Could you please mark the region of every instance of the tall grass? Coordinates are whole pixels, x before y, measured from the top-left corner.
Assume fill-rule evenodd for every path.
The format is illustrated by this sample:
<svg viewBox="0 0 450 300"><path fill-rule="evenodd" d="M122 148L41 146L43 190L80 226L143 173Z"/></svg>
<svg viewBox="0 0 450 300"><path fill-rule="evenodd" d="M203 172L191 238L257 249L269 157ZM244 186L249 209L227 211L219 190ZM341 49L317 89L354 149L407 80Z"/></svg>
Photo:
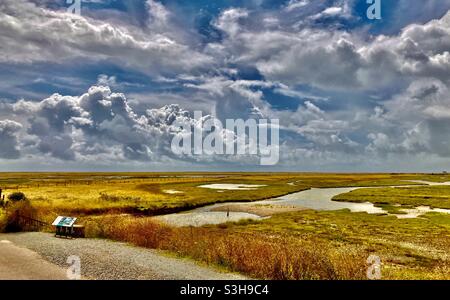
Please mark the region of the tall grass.
<svg viewBox="0 0 450 300"><path fill-rule="evenodd" d="M366 265L364 256L359 252L347 249L343 250L333 249L325 245L306 241L293 240L288 237L276 237L269 239L263 236L232 232L228 232L220 229L202 228L173 228L156 222L147 218L123 218L107 217L97 221L88 221L86 229L87 236L107 238L130 243L139 246L156 249L167 250L202 261L208 264L218 265L226 268L231 271L240 272L254 278L282 280L317 279L361 279L365 278Z"/></svg>

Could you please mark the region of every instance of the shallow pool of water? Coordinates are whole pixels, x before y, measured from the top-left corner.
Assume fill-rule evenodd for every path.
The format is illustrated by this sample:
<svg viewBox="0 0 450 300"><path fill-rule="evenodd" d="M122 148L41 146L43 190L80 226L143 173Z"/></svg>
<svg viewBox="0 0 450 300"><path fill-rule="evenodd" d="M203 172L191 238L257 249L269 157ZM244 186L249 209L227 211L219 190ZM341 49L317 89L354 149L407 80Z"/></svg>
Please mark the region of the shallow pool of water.
<svg viewBox="0 0 450 300"><path fill-rule="evenodd" d="M164 193L171 194L182 194L183 192L175 190L163 190Z"/></svg>
<svg viewBox="0 0 450 300"><path fill-rule="evenodd" d="M401 214L395 215L400 219L416 218L426 213L433 212L450 214L450 210L449 209L431 208L428 206L420 206L412 209L408 209L402 208L401 210L407 214Z"/></svg>
<svg viewBox="0 0 450 300"><path fill-rule="evenodd" d="M270 201L270 203L275 203L279 205L297 206L317 210L333 210L348 209L353 212L366 212L370 214L388 214L388 212L379 207L373 206L375 205L369 202L361 203L345 202L333 201L332 198L340 194L347 193L353 190L359 189L362 187L352 187L348 188L331 188L319 189L315 188L308 190L280 197ZM433 209L427 206L421 206L416 208L406 209L400 209L407 214L390 214L398 217L399 218L415 218L423 214L430 212L437 212L450 214L450 209ZM267 201L263 201L262 202L267 203Z"/></svg>
<svg viewBox="0 0 450 300"><path fill-rule="evenodd" d="M432 186L443 185L447 186L450 185L450 182L434 182L419 180L406 180L409 182L421 184Z"/></svg>
<svg viewBox="0 0 450 300"><path fill-rule="evenodd" d="M313 188L313 189L291 194L277 198L273 200L268 200L272 203L275 203L279 205L296 206L317 210L333 210L348 209L354 212L366 212L372 214L386 213L383 209L376 207L371 203L361 203L339 202L331 200L334 196L357 189L358 188L331 188L321 189Z"/></svg>
<svg viewBox="0 0 450 300"><path fill-rule="evenodd" d="M222 190L255 190L261 187L267 186L265 185L261 185L241 184L209 184L207 185L202 185L198 187L203 188Z"/></svg>

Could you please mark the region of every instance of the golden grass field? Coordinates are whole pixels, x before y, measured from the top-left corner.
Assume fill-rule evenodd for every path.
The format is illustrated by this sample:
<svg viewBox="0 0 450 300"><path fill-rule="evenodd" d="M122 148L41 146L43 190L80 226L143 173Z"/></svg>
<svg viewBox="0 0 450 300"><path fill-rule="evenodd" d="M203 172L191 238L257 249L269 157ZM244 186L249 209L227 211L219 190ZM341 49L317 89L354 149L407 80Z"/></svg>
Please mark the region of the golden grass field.
<svg viewBox="0 0 450 300"><path fill-rule="evenodd" d="M0 187L6 195L19 191L24 193L34 210L36 218L50 223L57 215L68 215L80 217L80 221L86 225L86 236L108 238L127 242L140 246L168 250L172 253L246 274L256 278L275 279L366 279L367 258L371 253L380 256L383 263L382 273L384 279L450 279L450 215L435 213L427 214L421 218L400 220L392 216L372 215L344 210L323 212L307 210L277 213L262 221L245 221L198 228L175 228L153 221L152 215L181 211L213 203L233 201L245 202L271 198L315 187L325 187L411 185L406 180L424 180L438 182L450 181L450 176L446 174L330 174L308 173L34 173L0 173ZM386 205L400 204L412 206L427 205L445 208L450 207L450 188L417 186L408 188L386 188L357 190L347 195L339 195L336 200L379 202ZM220 193L216 190L197 187L208 183L232 183L266 185L256 190L228 191ZM6 213L0 209L0 219L5 219ZM168 194L166 190L177 190L178 194Z"/></svg>

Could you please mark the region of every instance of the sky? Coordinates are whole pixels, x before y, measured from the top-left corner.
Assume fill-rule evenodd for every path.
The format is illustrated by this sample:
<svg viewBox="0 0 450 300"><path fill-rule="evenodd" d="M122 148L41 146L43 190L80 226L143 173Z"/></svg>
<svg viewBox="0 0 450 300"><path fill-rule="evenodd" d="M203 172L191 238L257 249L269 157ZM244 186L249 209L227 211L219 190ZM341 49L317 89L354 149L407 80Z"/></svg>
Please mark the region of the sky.
<svg viewBox="0 0 450 300"><path fill-rule="evenodd" d="M66 0L1 0L0 5L0 171L310 171L333 172L438 172L450 170L450 0L381 0L381 19L368 20L366 0L219 0L215 1L135 0L82 0L80 15L68 12ZM272 166L260 166L258 158L251 155L176 155L171 149L175 121L183 121L196 126L200 120L194 118L193 111L202 111L205 119L279 119L279 162Z"/></svg>

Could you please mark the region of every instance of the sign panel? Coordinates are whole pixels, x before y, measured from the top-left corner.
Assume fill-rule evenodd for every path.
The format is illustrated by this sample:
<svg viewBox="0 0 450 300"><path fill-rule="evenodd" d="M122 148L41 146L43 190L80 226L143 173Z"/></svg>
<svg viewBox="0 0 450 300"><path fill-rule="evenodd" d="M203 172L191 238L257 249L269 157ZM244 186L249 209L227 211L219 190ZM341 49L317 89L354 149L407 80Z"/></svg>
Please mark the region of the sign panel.
<svg viewBox="0 0 450 300"><path fill-rule="evenodd" d="M77 218L70 217L58 216L52 224L53 226L66 227L71 227L73 226L77 219Z"/></svg>

